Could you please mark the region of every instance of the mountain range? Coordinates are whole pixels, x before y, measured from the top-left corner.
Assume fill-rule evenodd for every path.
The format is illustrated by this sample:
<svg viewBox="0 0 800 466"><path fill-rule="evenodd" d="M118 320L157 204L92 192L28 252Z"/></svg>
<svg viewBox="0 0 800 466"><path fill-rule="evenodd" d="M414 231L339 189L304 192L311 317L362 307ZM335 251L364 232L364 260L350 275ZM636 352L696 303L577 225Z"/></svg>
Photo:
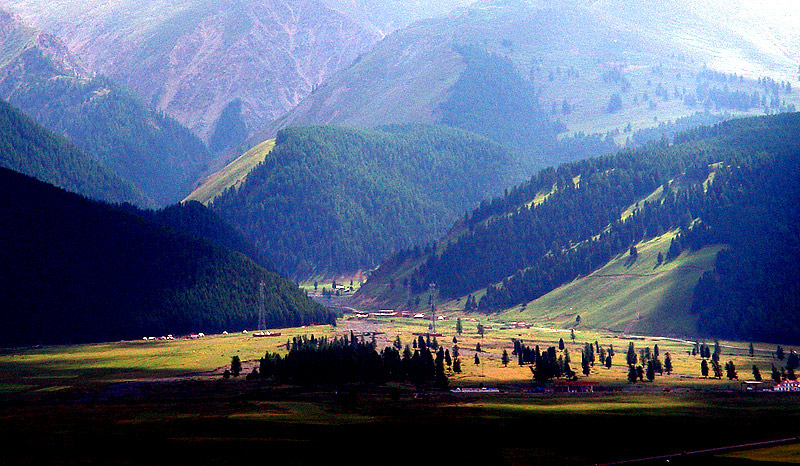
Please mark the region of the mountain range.
<svg viewBox="0 0 800 466"><path fill-rule="evenodd" d="M698 333L736 338L760 338L775 341L797 338L798 248L797 210L800 205L799 149L800 113L731 121L678 134L673 145L665 141L633 151L566 164L542 171L501 198L485 203L454 225L449 234L430 247L402 251L382 264L358 292L362 301L418 309L434 297L442 304L468 311L503 312L509 318L538 318L564 325L571 319L620 331L633 330L690 335ZM631 301L616 301L612 308L602 304L627 295Z"/></svg>
<svg viewBox="0 0 800 466"><path fill-rule="evenodd" d="M290 109L334 72L347 65L394 28L400 27L421 16L442 12L463 2L397 2L313 0L271 1L237 0L231 3L212 0L139 2L131 0L113 3L77 0L57 3L35 1L5 1L0 4L20 14L34 25L65 39L68 49L87 63L89 68L117 80L132 90L145 102L179 121L206 141L211 137L225 108L233 102L241 101L241 119L249 129L259 128Z"/></svg>
<svg viewBox="0 0 800 466"><path fill-rule="evenodd" d="M164 205L182 199L199 177L210 159L210 154L204 144L188 130L170 118L143 105L139 99L113 81L84 67L79 59L69 51L57 37L30 27L18 16L0 11L0 34L4 43L0 60L0 97L8 101L51 131L64 136L84 152L133 185L150 200L147 205Z"/></svg>

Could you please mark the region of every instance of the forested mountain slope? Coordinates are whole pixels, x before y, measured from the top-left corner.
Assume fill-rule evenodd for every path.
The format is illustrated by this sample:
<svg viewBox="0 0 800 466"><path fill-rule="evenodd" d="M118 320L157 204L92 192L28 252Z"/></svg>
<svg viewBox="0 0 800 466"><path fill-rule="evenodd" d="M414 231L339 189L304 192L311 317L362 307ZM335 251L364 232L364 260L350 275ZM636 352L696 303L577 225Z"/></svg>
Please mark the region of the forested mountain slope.
<svg viewBox="0 0 800 466"><path fill-rule="evenodd" d="M0 232L0 310L0 346L44 343L71 343L140 338L144 335L182 334L192 332L216 332L228 329L254 328L257 319L259 281L266 282L267 322L272 327L330 321L332 315L308 298L291 282L260 267L240 253L150 221L130 211L95 202L6 169L0 169L0 217L4 219Z"/></svg>
<svg viewBox="0 0 800 466"><path fill-rule="evenodd" d="M472 208L485 196L500 192L508 181L508 169L512 159L506 150L484 138L452 128L424 126L392 127L376 130L360 130L322 126L282 130L265 161L249 172L244 182L213 198L212 209L244 232L260 249L270 256L279 270L297 276L305 276L317 272L344 272L372 266L392 251L438 237L464 211Z"/></svg>
<svg viewBox="0 0 800 466"><path fill-rule="evenodd" d="M85 152L128 181L160 206L180 200L189 192L211 158L203 143L178 123L158 113L146 109L137 99L110 80L96 75L82 66L56 37L33 29L23 23L19 17L0 11L0 35L3 39L3 46L0 50L0 95L46 128L65 137Z"/></svg>
<svg viewBox="0 0 800 466"><path fill-rule="evenodd" d="M144 196L125 181L61 137L54 135L24 115L11 105L0 99L0 166L20 172L71 191L96 199L112 202L128 202L143 204L147 202Z"/></svg>
<svg viewBox="0 0 800 466"><path fill-rule="evenodd" d="M428 283L435 283L443 299L459 298L479 291L484 295L470 306L489 313L532 301L579 277L589 274L626 252L636 259L632 246L678 227L680 233L663 252L663 261L673 260L685 249L697 250L708 245L727 245L716 258L714 269L699 281L692 306L699 332L723 336L777 340L797 337L799 260L797 243L800 232L796 219L800 198L800 114L796 113L731 121L680 134L673 145L659 144L544 170L528 182L512 190L505 196L483 204L453 228L453 233L436 248L408 250L385 262L358 293L364 297L379 298L395 287L410 296L429 294Z"/></svg>

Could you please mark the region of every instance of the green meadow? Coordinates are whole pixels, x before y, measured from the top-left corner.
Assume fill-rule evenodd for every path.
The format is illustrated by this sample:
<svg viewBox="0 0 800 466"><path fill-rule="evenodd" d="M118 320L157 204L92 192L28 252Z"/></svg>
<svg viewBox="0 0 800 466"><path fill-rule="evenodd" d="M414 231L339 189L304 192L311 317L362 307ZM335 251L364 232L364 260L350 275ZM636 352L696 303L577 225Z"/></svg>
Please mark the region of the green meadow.
<svg viewBox="0 0 800 466"><path fill-rule="evenodd" d="M785 438L795 435L800 415L800 397L793 394L743 392L739 381L700 378L699 358L691 356L692 342L578 328L574 344L569 331L535 324L530 328L504 328L508 322L462 313L463 334L455 333L457 315L444 312L448 319L437 322L438 342L452 351L455 336L465 372L450 375L450 387L499 387L500 394L460 394L431 390L422 395L412 386L393 384L383 386L297 387L236 378L226 380L221 376L234 354L242 359L246 374L266 351L286 353L285 340L304 335L329 336L376 332L377 347L389 345L397 337L409 345L417 332L427 332L428 321L408 318L357 318L348 314L333 326L281 329L282 336L256 338L248 334L211 335L197 339L138 341L2 350L0 363L0 434L18 445L5 459L4 464L30 464L26 452L37 450L37 462L102 463L168 463L239 464L258 452L291 464L309 464L333 460L371 464L405 464L425 458L435 462L456 461L460 464L588 464ZM507 368L500 362L503 349L512 352L512 338L522 339L525 345L554 346L563 337L574 370L580 372L580 352L585 341L615 348L614 364L610 370L596 365L584 380L599 382L593 394L532 392L531 371L513 358ZM630 341L638 349L658 344L662 361L667 351L672 355L674 373L657 375L654 382L627 383L624 353ZM741 379L751 378L750 366L757 363L766 379L774 362L774 345L754 343L754 356L749 356L748 343L722 341L722 362L735 361ZM763 450L734 451L703 459L706 464L736 464L779 457L796 458L796 446L786 445ZM486 328L484 336L477 335L477 317ZM155 458L147 453L163 447L166 453ZM429 452L421 446L429 442L440 446ZM143 448L131 448L131 438ZM481 364L473 364L477 353Z"/></svg>

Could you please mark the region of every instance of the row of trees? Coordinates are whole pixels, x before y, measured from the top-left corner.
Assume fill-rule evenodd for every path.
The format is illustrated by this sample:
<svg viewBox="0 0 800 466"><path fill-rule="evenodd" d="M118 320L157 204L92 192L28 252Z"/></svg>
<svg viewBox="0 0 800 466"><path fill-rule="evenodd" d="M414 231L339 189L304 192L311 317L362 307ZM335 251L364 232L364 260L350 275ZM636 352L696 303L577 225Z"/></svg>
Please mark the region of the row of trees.
<svg viewBox="0 0 800 466"><path fill-rule="evenodd" d="M280 381L289 381L304 385L323 385L357 383L368 384L372 383L379 384L391 381L410 382L420 386L432 385L443 389L449 386L445 367L454 372L461 372L459 355L451 356L450 351L442 347L434 351L421 336L413 352L407 344L402 352L394 345L377 352L375 340L367 341L362 337L358 338L352 332L349 337L335 338L296 337L287 343L290 352L284 357L277 353L267 353L259 362L259 373L262 378L273 378Z"/></svg>

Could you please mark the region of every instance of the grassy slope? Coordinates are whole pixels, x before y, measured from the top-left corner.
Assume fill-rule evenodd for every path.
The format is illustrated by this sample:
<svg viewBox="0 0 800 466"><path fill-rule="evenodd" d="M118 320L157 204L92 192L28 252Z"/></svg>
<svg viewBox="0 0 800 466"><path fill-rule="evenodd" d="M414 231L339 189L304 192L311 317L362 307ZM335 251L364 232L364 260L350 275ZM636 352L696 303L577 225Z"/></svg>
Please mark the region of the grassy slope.
<svg viewBox="0 0 800 466"><path fill-rule="evenodd" d="M710 269L721 246L707 247L695 252L684 252L680 257L656 267L656 258L659 252L665 255L670 243L676 232L672 231L661 236L638 244L638 258L632 262L628 253L622 254L595 272L556 289L544 296L525 305L506 310L498 317L512 320L529 319L564 328L572 326L578 314L581 318L581 326L609 328L616 331L687 335L692 333L694 326L694 318L688 314L694 287L703 271Z"/></svg>
<svg viewBox="0 0 800 466"><path fill-rule="evenodd" d="M215 173L202 182L194 191L185 198L184 201L194 200L207 204L225 190L231 187L238 187L244 180L249 172L258 164L264 161L275 145L275 139L270 139L257 145L239 157L219 171Z"/></svg>

